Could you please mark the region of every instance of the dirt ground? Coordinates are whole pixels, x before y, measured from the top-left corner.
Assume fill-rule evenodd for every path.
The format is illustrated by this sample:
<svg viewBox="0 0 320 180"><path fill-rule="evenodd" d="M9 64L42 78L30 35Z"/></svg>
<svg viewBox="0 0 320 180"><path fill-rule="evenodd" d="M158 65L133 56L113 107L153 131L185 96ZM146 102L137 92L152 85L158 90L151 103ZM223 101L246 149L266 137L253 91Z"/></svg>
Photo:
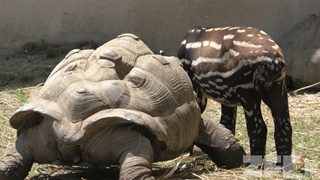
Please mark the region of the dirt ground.
<svg viewBox="0 0 320 180"><path fill-rule="evenodd" d="M1 139L0 144L1 148L0 157L6 152L6 148L15 141L15 131L9 127L7 121L11 114L20 106L25 103L18 100L16 96L8 91L22 88L26 91L27 101L30 101L37 93L54 67L63 59L64 55L71 49L63 49L53 47L53 55L49 56L50 52L46 50L36 54L19 52L15 50L9 51L0 51L0 129ZM319 176L320 152L319 140L320 132L320 92L299 91L297 95L289 94L289 99L290 113L293 127L295 128L293 132L297 139L294 148L294 156L299 157L299 161L307 159L313 162L316 167L311 172ZM227 171L220 170L215 167L202 152L196 150L196 156L188 158L181 164L172 179L206 179L227 177L227 179L247 179L243 170ZM78 167L62 168L55 166L35 166L33 172L32 179L112 179L117 178L117 168L101 168L94 171ZM160 177L171 169L177 161L154 164L154 175ZM220 115L219 107L218 103L210 102L209 107L206 111L206 115L218 120ZM263 114L272 134L272 118L267 108L264 108ZM247 137L241 138L246 134L245 130L241 131L237 135L241 142L247 144ZM301 162L296 162L295 170L301 172L306 169ZM245 124L243 116L239 115L239 123ZM304 135L307 139L298 139ZM274 147L272 141L270 146ZM248 145L243 146L248 149ZM271 154L275 150L270 150Z"/></svg>

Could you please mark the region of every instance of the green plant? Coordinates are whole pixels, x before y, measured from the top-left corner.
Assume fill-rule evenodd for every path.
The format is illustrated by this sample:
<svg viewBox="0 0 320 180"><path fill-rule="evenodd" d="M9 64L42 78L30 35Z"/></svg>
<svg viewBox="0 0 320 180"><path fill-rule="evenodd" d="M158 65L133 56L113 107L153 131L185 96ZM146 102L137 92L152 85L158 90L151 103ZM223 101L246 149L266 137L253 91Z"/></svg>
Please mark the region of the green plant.
<svg viewBox="0 0 320 180"><path fill-rule="evenodd" d="M27 102L28 98L27 99L26 91L23 89L18 89L14 90L10 90L9 93L10 94L15 95L15 98L19 101L17 102L23 103Z"/></svg>

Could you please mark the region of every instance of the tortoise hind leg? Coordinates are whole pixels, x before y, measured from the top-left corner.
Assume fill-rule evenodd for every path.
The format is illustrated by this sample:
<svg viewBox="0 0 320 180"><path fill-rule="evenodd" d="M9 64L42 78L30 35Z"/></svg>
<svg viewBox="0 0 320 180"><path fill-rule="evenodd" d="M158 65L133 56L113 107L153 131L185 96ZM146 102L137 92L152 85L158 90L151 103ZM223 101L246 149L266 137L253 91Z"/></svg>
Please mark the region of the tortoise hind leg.
<svg viewBox="0 0 320 180"><path fill-rule="evenodd" d="M195 142L195 146L196 145L204 152L209 155L212 160L217 166L229 169L231 168L240 167L243 163L243 156L246 154L243 148L239 143L230 130L229 130L219 123L209 119L203 118L200 122L199 130L199 134Z"/></svg>

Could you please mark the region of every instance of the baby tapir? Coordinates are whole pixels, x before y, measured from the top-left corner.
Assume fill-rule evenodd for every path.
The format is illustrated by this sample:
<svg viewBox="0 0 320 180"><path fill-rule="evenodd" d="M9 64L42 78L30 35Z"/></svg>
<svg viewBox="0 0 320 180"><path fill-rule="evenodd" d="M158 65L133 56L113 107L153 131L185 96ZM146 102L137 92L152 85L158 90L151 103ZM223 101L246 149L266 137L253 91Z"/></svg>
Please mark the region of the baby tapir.
<svg viewBox="0 0 320 180"><path fill-rule="evenodd" d="M275 130L274 136L278 158L278 164L283 165L287 170L291 168L292 130L290 121L287 96L287 91L285 85L285 61L282 51L272 38L262 30L250 27L198 27L189 30L181 44L178 53L178 57L182 63L185 70L192 81L194 89L198 97L198 102L203 113L206 106L207 98L211 98L221 103L221 118L220 122L235 134L236 116L237 106L241 105L245 113L247 129L250 141L250 147L251 155L259 155L263 158L265 154L266 144L267 128L262 116L260 106L262 101L270 108L274 120Z"/></svg>

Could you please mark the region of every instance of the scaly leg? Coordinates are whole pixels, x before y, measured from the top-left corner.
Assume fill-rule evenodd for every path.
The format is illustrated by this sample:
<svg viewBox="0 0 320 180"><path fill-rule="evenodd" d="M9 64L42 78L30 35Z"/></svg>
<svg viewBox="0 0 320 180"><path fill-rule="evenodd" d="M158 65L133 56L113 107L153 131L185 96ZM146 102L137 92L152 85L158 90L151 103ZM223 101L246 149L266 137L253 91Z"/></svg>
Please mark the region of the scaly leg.
<svg viewBox="0 0 320 180"><path fill-rule="evenodd" d="M120 169L120 179L124 179L122 180L129 179L153 179L155 178L151 176L152 170L153 155L153 151L152 146L149 140L145 137L141 135L140 136L137 140L136 146L132 147L125 152L124 152L119 161L121 166Z"/></svg>
<svg viewBox="0 0 320 180"><path fill-rule="evenodd" d="M204 152L209 155L213 162L217 164L218 166L226 168L233 168L241 166L243 163L243 156L246 154L243 148L238 141L234 136L231 131L226 128L221 124L210 119L203 118L200 122L199 131L199 135L195 142L195 146L196 145Z"/></svg>
<svg viewBox="0 0 320 180"><path fill-rule="evenodd" d="M23 154L20 150L21 149L26 149L27 147L18 140L16 144L11 147L10 147L9 151L0 161L0 179L6 180L23 179L27 176L31 168L33 162L32 161L32 157L28 157L24 155Z"/></svg>
<svg viewBox="0 0 320 180"><path fill-rule="evenodd" d="M50 163L58 159L59 157L55 140L51 130L50 122L43 120L40 124L34 127L28 129L20 134L14 146L11 147L9 153L4 156L0 161L0 179L24 179L28 174L32 166L33 162L44 163Z"/></svg>

